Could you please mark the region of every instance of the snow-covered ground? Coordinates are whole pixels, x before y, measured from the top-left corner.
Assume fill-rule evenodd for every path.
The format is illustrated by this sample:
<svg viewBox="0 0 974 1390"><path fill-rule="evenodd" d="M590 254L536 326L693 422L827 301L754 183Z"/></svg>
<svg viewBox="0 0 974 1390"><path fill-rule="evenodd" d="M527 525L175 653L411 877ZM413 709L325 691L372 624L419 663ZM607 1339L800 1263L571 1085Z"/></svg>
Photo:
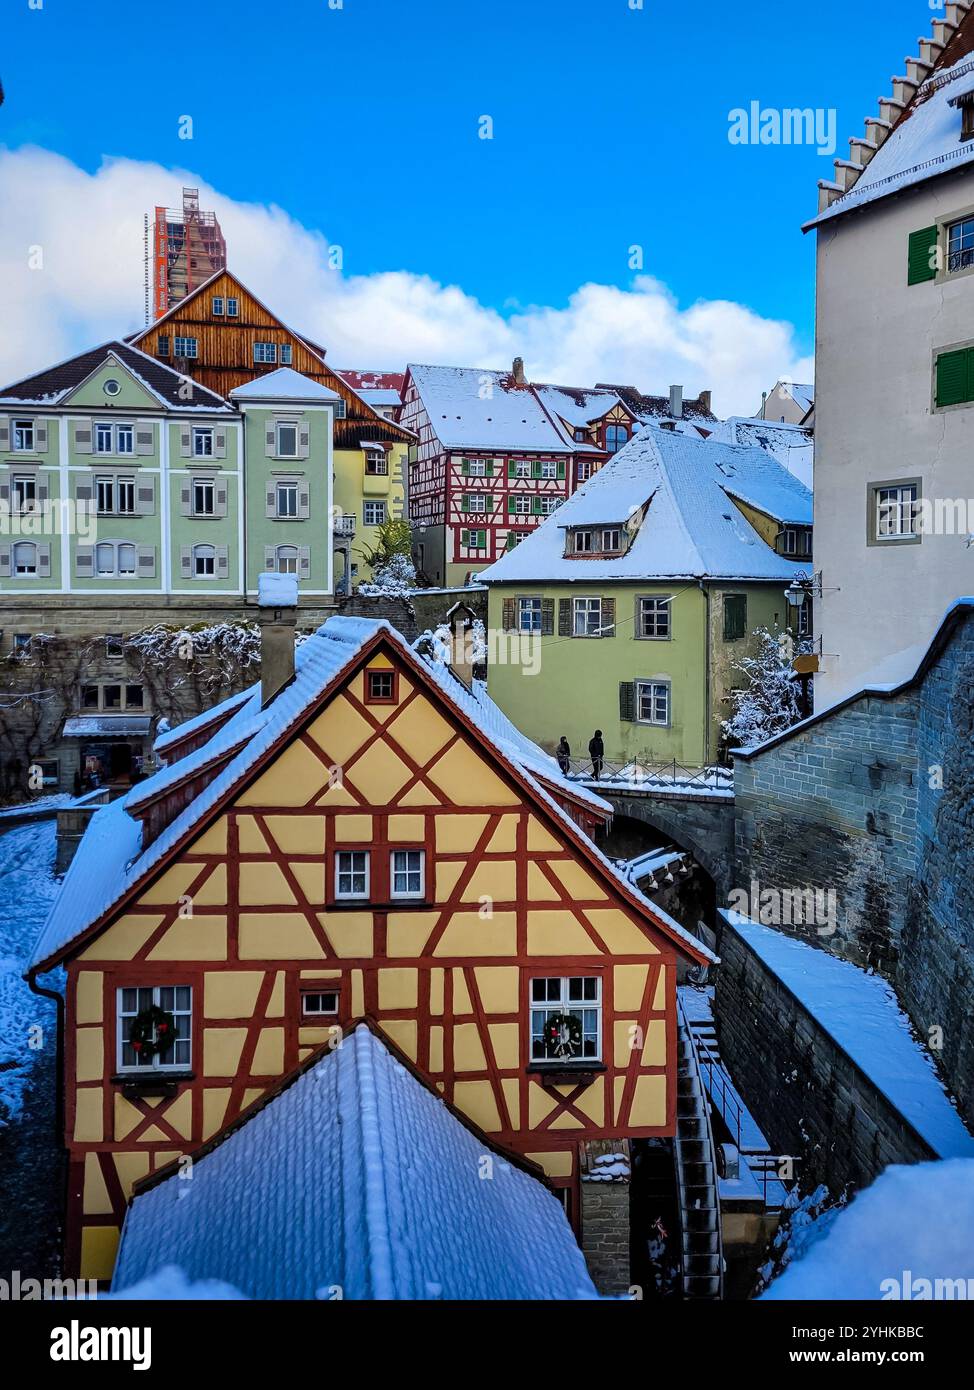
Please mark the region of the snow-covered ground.
<svg viewBox="0 0 974 1390"><path fill-rule="evenodd" d="M792 1258L783 1272L760 1297L767 1299L828 1300L837 1299L909 1301L974 1298L974 1159L953 1159L910 1166L890 1166L843 1210L832 1209L799 1224Z"/></svg>
<svg viewBox="0 0 974 1390"><path fill-rule="evenodd" d="M53 1050L55 1021L53 1004L31 992L22 976L30 951L59 886L53 876L56 828L54 819L14 827L0 834L0 1129L20 1114L25 1091L39 1057Z"/></svg>

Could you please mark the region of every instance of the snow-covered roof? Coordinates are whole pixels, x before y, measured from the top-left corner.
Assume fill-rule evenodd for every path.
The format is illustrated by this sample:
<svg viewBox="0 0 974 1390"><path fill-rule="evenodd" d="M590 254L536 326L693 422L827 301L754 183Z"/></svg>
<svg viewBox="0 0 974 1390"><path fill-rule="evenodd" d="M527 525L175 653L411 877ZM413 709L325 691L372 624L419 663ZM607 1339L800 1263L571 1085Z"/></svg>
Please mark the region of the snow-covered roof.
<svg viewBox="0 0 974 1390"><path fill-rule="evenodd" d="M594 580L701 577L792 581L801 566L780 557L755 531L732 500L736 497L782 522L812 524L812 493L762 449L734 447L663 430L645 429L613 457L547 520L512 550L480 574L481 582L567 581L585 584ZM565 556L565 528L623 524L646 508L645 515L626 553L616 557L578 558Z"/></svg>
<svg viewBox="0 0 974 1390"><path fill-rule="evenodd" d="M576 388L540 384L533 387L548 411L557 416L573 428L582 428L601 418L616 405L622 405L621 399L615 390L600 388Z"/></svg>
<svg viewBox="0 0 974 1390"><path fill-rule="evenodd" d="M446 699L487 738L498 757L523 778L539 800L623 893L633 900L679 945L697 959L711 958L704 945L630 886L621 872L581 833L556 798L555 792L608 812L612 808L594 793L563 777L554 760L519 733L483 691L473 694L450 673L422 660L387 621L335 616L295 650L295 679L261 710L259 684L244 699L238 694L211 712L214 720L231 708L232 714L210 739L186 757L161 770L94 815L67 872L61 892L34 947L29 965L32 970L57 958L149 876L297 724L305 714L353 665L366 645L382 634L417 671L431 677ZM194 772L220 763L210 781L146 848L142 848L141 825L132 814ZM178 728L165 736L178 738Z"/></svg>
<svg viewBox="0 0 974 1390"><path fill-rule="evenodd" d="M948 68L934 71L917 93L911 107L867 165L852 188L806 224L806 228L821 225L846 213L923 182L929 178L962 168L974 161L974 141L961 139L961 114L951 101L969 87L974 68L974 56L968 53Z"/></svg>
<svg viewBox="0 0 974 1390"><path fill-rule="evenodd" d="M191 1184L177 1173L135 1195L125 1220L113 1282L115 1292L149 1277L163 1265L175 1264L193 1280L217 1279L256 1299L430 1300L587 1299L598 1297L560 1202L539 1180L498 1153L401 1062L371 1029L361 1024L337 1047L330 1050L195 1158Z"/></svg>
<svg viewBox="0 0 974 1390"><path fill-rule="evenodd" d="M174 745L183 742L188 735L204 729L227 715L231 711L254 696L260 689L260 681L228 698L215 707L211 707L173 727L166 727L164 731L158 731L153 747L155 753L164 757L167 749Z"/></svg>
<svg viewBox="0 0 974 1390"><path fill-rule="evenodd" d="M766 420L759 417L731 417L714 426L709 438L711 442L727 443L745 447L760 447L784 465L808 490L813 486L814 437L811 429L806 426Z"/></svg>
<svg viewBox="0 0 974 1390"><path fill-rule="evenodd" d="M232 390L229 396L234 400L252 401L261 400L299 401L333 403L342 399L335 391L289 367L281 367Z"/></svg>
<svg viewBox="0 0 974 1390"><path fill-rule="evenodd" d="M513 386L510 373L472 368L410 364L409 372L425 408L433 431L444 447L486 450L528 450L555 453L575 452L578 448L545 410L531 386Z"/></svg>
<svg viewBox="0 0 974 1390"><path fill-rule="evenodd" d="M891 986L881 977L823 950L729 910L720 913L769 969L781 981L938 1156L974 1158L974 1141L945 1092L928 1053L917 1044Z"/></svg>
<svg viewBox="0 0 974 1390"><path fill-rule="evenodd" d="M162 406L178 412L197 411L228 413L233 409L221 396L192 380L192 400L185 399L187 378L173 368L128 343L117 340L110 340L0 390L0 404L32 404L52 408L62 403L84 382L113 358Z"/></svg>
<svg viewBox="0 0 974 1390"><path fill-rule="evenodd" d="M374 408L389 407L397 407L402 404L399 391L394 389L368 388L359 388L357 394L365 401Z"/></svg>
<svg viewBox="0 0 974 1390"><path fill-rule="evenodd" d="M760 1297L765 1300L896 1300L969 1299L974 1285L974 1160L954 1159L942 1162L890 1166L843 1210L827 1213L803 1232L799 1254ZM937 1293L935 1281L940 1281L943 1292ZM819 1238L814 1226L823 1227Z"/></svg>
<svg viewBox="0 0 974 1390"><path fill-rule="evenodd" d="M797 383L792 381L782 381L777 384L782 386L799 406L806 412L810 409L814 402L814 384Z"/></svg>

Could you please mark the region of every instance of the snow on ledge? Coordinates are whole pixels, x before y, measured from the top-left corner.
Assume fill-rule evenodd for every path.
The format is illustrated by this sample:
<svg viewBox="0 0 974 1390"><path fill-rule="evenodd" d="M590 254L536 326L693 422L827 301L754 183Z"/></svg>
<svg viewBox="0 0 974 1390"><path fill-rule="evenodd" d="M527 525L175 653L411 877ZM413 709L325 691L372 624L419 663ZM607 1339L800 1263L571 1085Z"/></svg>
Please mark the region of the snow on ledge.
<svg viewBox="0 0 974 1390"><path fill-rule="evenodd" d="M295 575L267 572L258 574L258 606L262 608L296 608L298 604L298 581Z"/></svg>

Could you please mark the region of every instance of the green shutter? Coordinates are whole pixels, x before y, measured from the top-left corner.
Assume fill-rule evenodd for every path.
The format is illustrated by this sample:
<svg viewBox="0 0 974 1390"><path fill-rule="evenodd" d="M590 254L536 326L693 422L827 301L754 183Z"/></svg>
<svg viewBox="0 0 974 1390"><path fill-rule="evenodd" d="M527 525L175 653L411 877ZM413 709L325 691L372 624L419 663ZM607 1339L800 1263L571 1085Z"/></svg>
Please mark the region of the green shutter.
<svg viewBox="0 0 974 1390"><path fill-rule="evenodd" d="M535 479L540 479L542 475L540 461L532 461L531 468L531 476Z"/></svg>
<svg viewBox="0 0 974 1390"><path fill-rule="evenodd" d="M538 495L531 498L531 511L533 515L541 515L541 499Z"/></svg>
<svg viewBox="0 0 974 1390"><path fill-rule="evenodd" d="M935 225L910 234L908 252L908 284L911 285L935 279L937 272L938 227Z"/></svg>
<svg viewBox="0 0 974 1390"><path fill-rule="evenodd" d="M460 532L460 541L462 546L469 546L469 530L464 528Z"/></svg>
<svg viewBox="0 0 974 1390"><path fill-rule="evenodd" d="M724 640L736 640L745 636L746 630L746 595L729 595L724 595L723 606L723 632Z"/></svg>
<svg viewBox="0 0 974 1390"><path fill-rule="evenodd" d="M559 461L557 464L557 476L559 480L564 480L566 475L566 466L564 461Z"/></svg>
<svg viewBox="0 0 974 1390"><path fill-rule="evenodd" d="M508 475L511 479L516 477L516 461L512 459L508 461Z"/></svg>
<svg viewBox="0 0 974 1390"><path fill-rule="evenodd" d="M516 505L514 496L512 495L507 498L507 513L510 515L516 515Z"/></svg>
<svg viewBox="0 0 974 1390"><path fill-rule="evenodd" d="M463 457L461 465L461 471L463 475L468 475L470 471L469 463L469 459Z"/></svg>
<svg viewBox="0 0 974 1390"><path fill-rule="evenodd" d="M939 354L936 361L936 405L940 407L960 404L974 400L974 349L962 349Z"/></svg>
<svg viewBox="0 0 974 1390"><path fill-rule="evenodd" d="M461 508L462 512L466 513L470 511L469 498L469 494L465 493L461 497Z"/></svg>
<svg viewBox="0 0 974 1390"><path fill-rule="evenodd" d="M485 505L488 513L493 511L494 505L494 499L492 494L487 494Z"/></svg>
<svg viewBox="0 0 974 1390"><path fill-rule="evenodd" d="M494 466L493 459L488 459L485 466L486 476L492 476L494 471Z"/></svg>

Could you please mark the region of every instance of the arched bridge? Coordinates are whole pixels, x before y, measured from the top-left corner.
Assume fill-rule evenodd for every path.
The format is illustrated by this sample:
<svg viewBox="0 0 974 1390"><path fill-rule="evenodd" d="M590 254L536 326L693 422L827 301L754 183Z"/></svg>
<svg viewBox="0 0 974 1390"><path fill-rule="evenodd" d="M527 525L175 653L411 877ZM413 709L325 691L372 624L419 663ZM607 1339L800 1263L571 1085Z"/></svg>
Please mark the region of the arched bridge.
<svg viewBox="0 0 974 1390"><path fill-rule="evenodd" d="M586 785L612 804L616 813L644 823L689 853L713 880L719 893L726 894L731 888L734 851L734 795L731 774L722 772L719 776L699 777L667 784L664 779L648 778L642 781L604 777L598 782L586 779Z"/></svg>

